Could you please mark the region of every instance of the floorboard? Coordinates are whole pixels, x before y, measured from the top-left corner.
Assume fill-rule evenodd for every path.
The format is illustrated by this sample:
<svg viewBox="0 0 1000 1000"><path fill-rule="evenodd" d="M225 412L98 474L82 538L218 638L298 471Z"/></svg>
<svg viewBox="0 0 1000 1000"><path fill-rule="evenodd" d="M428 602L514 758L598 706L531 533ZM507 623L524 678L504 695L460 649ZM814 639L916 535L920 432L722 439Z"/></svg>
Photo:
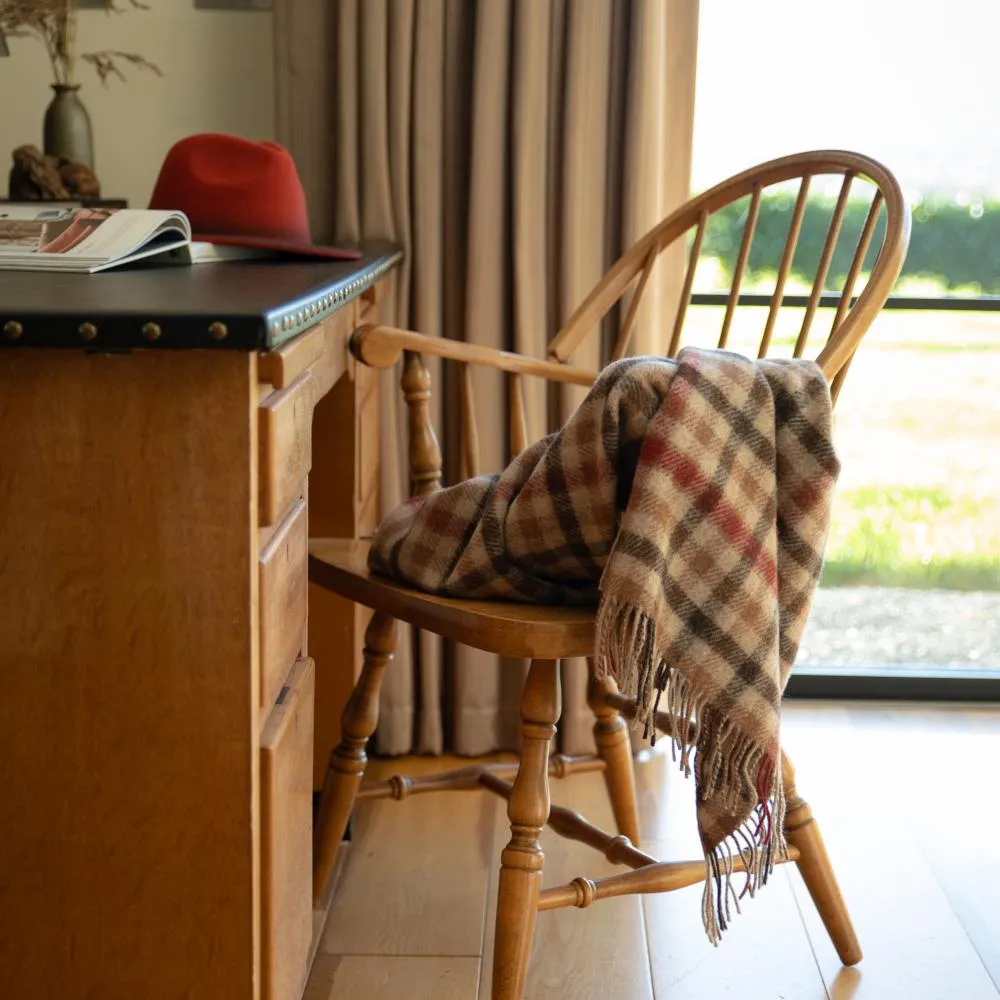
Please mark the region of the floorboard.
<svg viewBox="0 0 1000 1000"><path fill-rule="evenodd" d="M811 711L797 709L785 714L784 744L796 765L799 791L813 806L866 956L854 973L846 977L799 876L792 874L792 884L832 1000L883 1000L888 997L933 1000L954 996L967 1000L995 1000L999 993L921 846L922 834L941 821L953 828L963 821L961 784L949 783L942 766L952 754L945 733L955 719L946 709L922 719L923 709L906 706L813 706Z"/></svg>
<svg viewBox="0 0 1000 1000"><path fill-rule="evenodd" d="M1000 976L1000 803L991 783L1000 742L1000 708L793 702L785 707L783 740L797 767L799 790L815 809L866 955L856 970L841 967L795 867L782 868L733 921L718 949L708 945L700 919L701 886L666 895L617 898L586 909L540 913L526 1000L708 1000L727 996L761 1000L998 1000ZM489 1000L493 922L499 856L509 834L503 802L490 795L464 792L416 796L406 802L372 801L360 808L350 852L304 1000ZM679 775L664 746L637 767L645 849L674 858L699 858L691 782ZM545 832L546 886L614 870L588 849ZM553 799L610 828L612 820L600 774L553 782ZM374 764L379 772L445 769L468 761L420 759Z"/></svg>
<svg viewBox="0 0 1000 1000"><path fill-rule="evenodd" d="M474 995L479 973L479 959L465 957L411 956L337 956L321 955L303 1000L433 1000L467 1000Z"/></svg>
<svg viewBox="0 0 1000 1000"><path fill-rule="evenodd" d="M717 949L708 942L701 918L702 885L693 886L676 892L642 897L656 1000L701 1000L716 996L731 996L746 1000L826 1000L827 993L786 876L779 869L754 899L744 899ZM658 793L642 797L643 829L655 829L658 836L645 839L643 848L656 856L673 860L702 858L695 817L693 779L685 779L668 753L659 753L643 764L645 787Z"/></svg>
<svg viewBox="0 0 1000 1000"><path fill-rule="evenodd" d="M604 1000L611 996L640 1000L653 1000L644 925L640 899L633 896L607 900L585 910L567 908L538 914L532 960L529 969L525 995L533 1000ZM543 885L547 887L566 883L579 876L599 878L621 871L586 846L565 841L548 829L543 832L542 845L546 855ZM605 829L613 829L613 819L601 773L591 773L552 783L552 802L577 810ZM486 946L479 1000L489 1000L492 969L492 935L500 852L510 834L503 810L497 826L498 846L495 871L490 873Z"/></svg>
<svg viewBox="0 0 1000 1000"><path fill-rule="evenodd" d="M339 955L447 955L477 957L481 956L487 883L484 875L492 852L495 802L480 792L419 793L400 803L389 799L362 802L356 811L352 846L320 945L321 952ZM465 766L467 760L420 758L407 761L405 767L411 774ZM372 766L373 778L387 777L402 767L396 761L381 761Z"/></svg>

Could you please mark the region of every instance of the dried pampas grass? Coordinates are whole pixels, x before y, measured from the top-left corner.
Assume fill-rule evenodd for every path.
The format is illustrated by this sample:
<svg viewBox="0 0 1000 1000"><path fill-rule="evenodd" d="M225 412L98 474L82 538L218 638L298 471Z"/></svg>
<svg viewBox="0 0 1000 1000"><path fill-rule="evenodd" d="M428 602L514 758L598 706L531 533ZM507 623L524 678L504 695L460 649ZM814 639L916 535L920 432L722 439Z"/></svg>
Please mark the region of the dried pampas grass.
<svg viewBox="0 0 1000 1000"><path fill-rule="evenodd" d="M76 49L76 12L72 0L0 0L0 32L9 37L34 37L43 43L52 66L54 84L75 85ZM140 55L116 50L101 50L82 54L81 58L95 68L102 83L106 83L110 75L126 80L119 63L127 63L135 68L148 70L162 76L162 71L157 66ZM129 9L148 10L149 6L140 0L104 0L105 11L109 13L122 13Z"/></svg>

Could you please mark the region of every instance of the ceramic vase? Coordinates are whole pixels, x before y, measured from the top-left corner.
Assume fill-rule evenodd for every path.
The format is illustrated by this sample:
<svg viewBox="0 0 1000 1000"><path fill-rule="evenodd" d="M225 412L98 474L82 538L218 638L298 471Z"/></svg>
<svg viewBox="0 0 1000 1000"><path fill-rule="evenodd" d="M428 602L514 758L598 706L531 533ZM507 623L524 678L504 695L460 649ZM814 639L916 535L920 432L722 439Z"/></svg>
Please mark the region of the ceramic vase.
<svg viewBox="0 0 1000 1000"><path fill-rule="evenodd" d="M44 124L44 152L49 155L66 159L93 169L93 150L91 122L87 110L79 98L79 85L53 84L52 88L55 94L45 113Z"/></svg>

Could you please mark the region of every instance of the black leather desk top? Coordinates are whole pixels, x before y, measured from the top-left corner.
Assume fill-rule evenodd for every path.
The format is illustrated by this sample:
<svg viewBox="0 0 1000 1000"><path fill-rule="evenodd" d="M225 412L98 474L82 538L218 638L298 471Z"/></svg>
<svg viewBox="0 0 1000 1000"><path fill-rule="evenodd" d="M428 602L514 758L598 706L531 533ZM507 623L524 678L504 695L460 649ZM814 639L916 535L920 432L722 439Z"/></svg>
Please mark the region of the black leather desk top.
<svg viewBox="0 0 1000 1000"><path fill-rule="evenodd" d="M361 260L348 262L287 260L233 262L187 266L140 266L88 275L0 271L0 348L59 347L95 350L176 349L265 350L279 345L312 326L372 285L401 259L401 251L389 244L368 244Z"/></svg>

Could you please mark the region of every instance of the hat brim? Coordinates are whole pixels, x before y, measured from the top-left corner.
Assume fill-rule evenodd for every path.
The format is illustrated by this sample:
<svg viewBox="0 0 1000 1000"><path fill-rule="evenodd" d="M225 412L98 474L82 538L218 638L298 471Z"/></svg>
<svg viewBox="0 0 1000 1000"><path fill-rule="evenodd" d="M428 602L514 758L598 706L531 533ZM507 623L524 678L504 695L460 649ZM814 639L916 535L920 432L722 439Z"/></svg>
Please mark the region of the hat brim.
<svg viewBox="0 0 1000 1000"><path fill-rule="evenodd" d="M218 245L270 251L281 254L318 259L339 260L359 260L363 255L360 250L319 245L291 240L245 235L229 235L194 233L192 239L197 242L205 242Z"/></svg>

